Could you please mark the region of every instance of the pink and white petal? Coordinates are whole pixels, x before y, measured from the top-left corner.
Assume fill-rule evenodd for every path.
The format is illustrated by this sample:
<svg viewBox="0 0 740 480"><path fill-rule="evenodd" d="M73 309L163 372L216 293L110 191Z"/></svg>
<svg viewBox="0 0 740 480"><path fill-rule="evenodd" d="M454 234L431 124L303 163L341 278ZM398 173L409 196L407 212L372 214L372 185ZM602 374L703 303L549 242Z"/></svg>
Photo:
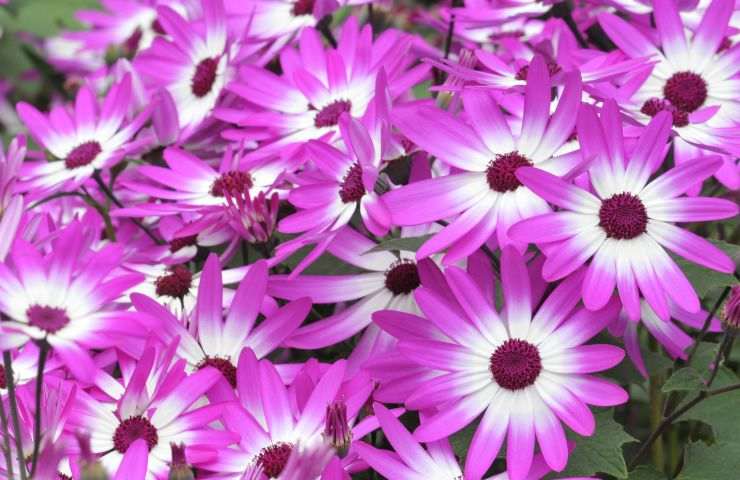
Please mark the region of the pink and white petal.
<svg viewBox="0 0 740 480"><path fill-rule="evenodd" d="M287 391L280 376L274 366L266 360L260 361L260 372L259 379L261 391L262 404L269 432L272 438L283 438L293 430L294 426L293 416Z"/></svg>
<svg viewBox="0 0 740 480"><path fill-rule="evenodd" d="M600 227L595 227L588 230L583 231L570 239L566 240L554 253L548 256L543 267L542 275L545 280L550 281L558 280L570 274L580 267L594 254L599 250L606 239L606 234Z"/></svg>
<svg viewBox="0 0 740 480"><path fill-rule="evenodd" d="M525 389L513 393L514 398L510 399L510 414L507 439L507 472L511 480L524 480L529 472L534 456L535 437L534 412L529 390Z"/></svg>
<svg viewBox="0 0 740 480"><path fill-rule="evenodd" d="M563 422L575 432L581 435L588 436L592 435L595 429L595 420L589 408L577 397L565 387L570 376L563 377L547 372L542 372L535 383L535 388L537 393L541 398Z"/></svg>
<svg viewBox="0 0 740 480"><path fill-rule="evenodd" d="M699 72L703 72L705 67L711 60L717 52L718 48L725 37L730 19L736 4L733 0L713 0L706 9L699 25L694 32L691 49L692 68Z"/></svg>
<svg viewBox="0 0 740 480"><path fill-rule="evenodd" d="M182 380L174 389L158 406L151 418L151 421L156 427L161 428L167 425L183 413L189 407L203 396L215 383L223 378L222 374L218 370L208 367L198 371Z"/></svg>
<svg viewBox="0 0 740 480"><path fill-rule="evenodd" d="M508 125L497 103L489 91L481 89L465 89L462 93L462 98L466 114L470 116L474 128L489 150L495 153L507 153L515 150L514 140Z"/></svg>
<svg viewBox="0 0 740 480"><path fill-rule="evenodd" d="M290 300L306 296L310 297L314 303L334 303L358 299L372 294L383 288L385 277L383 273L370 273L351 275L326 275L322 276L304 275L293 278L283 275L274 275L269 278L267 291L269 295Z"/></svg>
<svg viewBox="0 0 740 480"><path fill-rule="evenodd" d="M311 308L311 300L305 297L293 301L282 307L260 324L247 339L245 346L249 346L258 358L263 358L273 351L291 335L305 319Z"/></svg>
<svg viewBox="0 0 740 480"><path fill-rule="evenodd" d="M558 106L549 121L545 132L537 148L531 157L532 161L536 163L549 158L564 144L573 132L581 103L581 81L580 76L577 72L567 72L565 80L565 88L558 102Z"/></svg>
<svg viewBox="0 0 740 480"><path fill-rule="evenodd" d="M602 13L598 15L599 23L613 42L624 52L632 58L646 57L650 57L654 55L660 55L660 53L653 43L647 38L637 29L624 20L613 14L609 13Z"/></svg>
<svg viewBox="0 0 740 480"><path fill-rule="evenodd" d="M635 238L634 241L628 244L629 249L624 253L629 256L631 267L640 290L646 300L661 318L668 320L669 315L666 293L654 269L653 264L657 249L663 248L655 242L651 242L649 237L645 236Z"/></svg>
<svg viewBox="0 0 740 480"><path fill-rule="evenodd" d="M624 351L620 348L612 345L604 344L598 344L594 345L583 345L546 355L542 356L542 362L543 368L550 372L566 374L576 373L578 374L598 372L609 369L619 364L624 357Z"/></svg>
<svg viewBox="0 0 740 480"><path fill-rule="evenodd" d="M509 229L508 234L515 241L531 243L544 243L563 240L574 236L584 230L597 226L599 222L598 216L572 212L555 212L539 215L519 221Z"/></svg>
<svg viewBox="0 0 740 480"><path fill-rule="evenodd" d="M223 288L220 263L217 255L212 253L208 258L203 269L198 290L196 309L196 320L199 339L205 353L210 356L223 355L222 344L223 312Z"/></svg>
<svg viewBox="0 0 740 480"><path fill-rule="evenodd" d="M640 136L633 150L625 173L624 188L627 192L638 193L645 187L651 174L661 163L667 147L667 141L671 132L672 124L672 116L668 112L662 111L655 115Z"/></svg>
<svg viewBox="0 0 740 480"><path fill-rule="evenodd" d="M530 167L522 167L517 170L515 174L520 181L538 195L549 202L568 210L572 210L581 213L594 215L598 213L601 203L597 198L588 192L559 178L545 171Z"/></svg>
<svg viewBox="0 0 740 480"><path fill-rule="evenodd" d="M606 407L624 404L629 400L629 394L621 387L607 380L598 377L587 375L580 375L576 376L568 375L563 381L567 389L587 404L602 407Z"/></svg>
<svg viewBox="0 0 740 480"><path fill-rule="evenodd" d="M660 244L688 260L711 269L731 274L735 269L735 265L732 259L718 248L699 236L688 231L667 223L654 221L649 221L647 228L648 234Z"/></svg>
<svg viewBox="0 0 740 480"><path fill-rule="evenodd" d="M346 361L340 360L329 367L316 385L303 408L299 419L294 430L297 438L307 438L319 431L320 427L323 427L323 423L327 408L334 400L339 390L345 375L346 367Z"/></svg>
<svg viewBox="0 0 740 480"><path fill-rule="evenodd" d="M510 395L506 392L500 391L492 398L472 438L465 462L465 478L475 479L482 478L495 459L503 443L509 424Z"/></svg>
<svg viewBox="0 0 740 480"><path fill-rule="evenodd" d="M554 332L539 345L540 354L545 356L552 352L560 351L580 345L588 341L616 319L621 308L621 304L616 297L612 297L609 303L602 309L598 311L591 311L585 308L581 308L571 316Z"/></svg>
<svg viewBox="0 0 740 480"><path fill-rule="evenodd" d="M401 462L395 454L386 450L381 450L361 442L356 442L353 446L358 455L375 470L386 478L397 478L400 480L419 480L419 474Z"/></svg>
<svg viewBox="0 0 740 480"><path fill-rule="evenodd" d="M240 282L234 295L223 327L222 343L225 351L233 351L237 345L241 345L243 341L251 332L263 301L266 291L268 270L267 263L262 260L253 264Z"/></svg>
<svg viewBox="0 0 740 480"><path fill-rule="evenodd" d="M414 437L417 441L426 442L438 440L446 437L458 431L468 424L485 410L495 392L493 384L487 388L481 390L473 394L453 402L447 404L436 414L430 418L423 420L421 425L414 431Z"/></svg>
<svg viewBox="0 0 740 480"><path fill-rule="evenodd" d="M630 258L625 255L619 255L616 260L617 272L617 287L620 300L626 312L631 320L638 321L640 317L640 299L636 281L631 266Z"/></svg>
<svg viewBox="0 0 740 480"><path fill-rule="evenodd" d="M532 343L537 344L541 343L545 338L561 325L564 320L569 317L574 308L579 302L581 298L582 284L585 273L585 269L580 269L567 277L551 292L538 309L534 316L530 326L530 333L528 338Z"/></svg>
<svg viewBox="0 0 740 480"><path fill-rule="evenodd" d="M389 411L381 404L376 402L373 405L374 412L382 428L384 433L396 452L407 465L413 465L415 470L421 471L433 472L438 468L425 450L421 446L418 442L401 423L394 414Z"/></svg>
<svg viewBox="0 0 740 480"><path fill-rule="evenodd" d="M410 395L404 403L407 408L413 410L424 410L436 407L452 399L459 398L472 394L486 387L491 384L491 377L490 372L472 373L468 371L449 373L439 376L425 382Z"/></svg>
<svg viewBox="0 0 740 480"><path fill-rule="evenodd" d="M468 233L464 238L452 244L448 249L443 259L443 265L448 265L457 263L464 259L468 258L477 251L484 244L489 241L496 230L498 219L496 214L493 212L489 215L485 215Z"/></svg>
<svg viewBox="0 0 740 480"><path fill-rule="evenodd" d="M458 345L446 342L427 340L403 340L399 343L398 348L402 355L417 364L431 368L449 372L464 371L472 373L487 371L490 363L490 358L469 351Z"/></svg>
<svg viewBox="0 0 740 480"><path fill-rule="evenodd" d="M661 41L662 48L667 58L677 71L681 71L695 67L690 62L690 57L684 27L674 0L653 0L653 13L657 30Z"/></svg>
<svg viewBox="0 0 740 480"><path fill-rule="evenodd" d="M607 237L599 250L595 253L592 261L588 268L584 279L583 290L583 300L586 307L591 310L598 310L602 308L607 304L613 293L616 283L616 263L619 252L619 242Z"/></svg>
<svg viewBox="0 0 740 480"><path fill-rule="evenodd" d="M640 192L639 196L647 205L652 202L669 198L674 198L686 192L712 175L722 166L722 158L715 156L711 156L695 159L690 161L676 166L660 176L651 182Z"/></svg>
<svg viewBox="0 0 740 480"><path fill-rule="evenodd" d="M667 222L689 222L708 221L725 219L735 217L738 213L738 206L736 202L722 198L706 197L681 197L663 200L655 200L645 204L651 219Z"/></svg>
<svg viewBox="0 0 740 480"><path fill-rule="evenodd" d="M543 138L549 118L550 98L550 78L547 66L541 55L535 55L530 63L527 76L521 132L517 144L517 150L526 157L530 158Z"/></svg>
<svg viewBox="0 0 740 480"><path fill-rule="evenodd" d="M530 396L533 404L534 420L534 426L538 444L545 461L550 468L555 471L562 471L566 466L569 454L568 445L563 428L559 420L556 416L544 402L538 394L535 393Z"/></svg>
<svg viewBox="0 0 740 480"><path fill-rule="evenodd" d="M501 257L501 273L507 325L510 338L527 338L532 316L532 302L529 277L524 259L514 247L507 247L502 250Z"/></svg>
<svg viewBox="0 0 740 480"><path fill-rule="evenodd" d="M128 480L134 478L145 478L147 474L149 452L146 440L142 439L138 439L131 444L126 451L112 480Z"/></svg>
<svg viewBox="0 0 740 480"><path fill-rule="evenodd" d="M653 258L652 264L658 279L661 283L668 296L682 309L689 312L697 312L700 308L700 301L694 288L685 275L675 262L652 238L649 237L645 240L652 244Z"/></svg>

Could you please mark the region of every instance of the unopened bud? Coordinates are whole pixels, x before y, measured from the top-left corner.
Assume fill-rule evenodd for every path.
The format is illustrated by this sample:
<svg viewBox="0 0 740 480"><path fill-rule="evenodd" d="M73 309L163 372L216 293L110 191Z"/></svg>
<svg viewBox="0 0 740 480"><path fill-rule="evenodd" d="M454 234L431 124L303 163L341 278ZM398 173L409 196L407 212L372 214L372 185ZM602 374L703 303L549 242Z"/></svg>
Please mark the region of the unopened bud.
<svg viewBox="0 0 740 480"><path fill-rule="evenodd" d="M740 285L735 285L731 290L728 298L725 304L722 314L723 323L727 329L737 332L740 331Z"/></svg>
<svg viewBox="0 0 740 480"><path fill-rule="evenodd" d="M336 450L339 457L344 457L348 451L352 441L352 431L347 419L347 411L345 402L340 401L327 405L324 435L326 439Z"/></svg>
<svg viewBox="0 0 740 480"><path fill-rule="evenodd" d="M77 434L76 436L80 450L81 480L108 480L109 478L108 474L96 455L92 453L89 435L83 434Z"/></svg>
<svg viewBox="0 0 740 480"><path fill-rule="evenodd" d="M191 469L187 463L185 452L185 448L183 444L178 445L171 442L171 453L172 457L170 470L168 480L194 480L194 475Z"/></svg>

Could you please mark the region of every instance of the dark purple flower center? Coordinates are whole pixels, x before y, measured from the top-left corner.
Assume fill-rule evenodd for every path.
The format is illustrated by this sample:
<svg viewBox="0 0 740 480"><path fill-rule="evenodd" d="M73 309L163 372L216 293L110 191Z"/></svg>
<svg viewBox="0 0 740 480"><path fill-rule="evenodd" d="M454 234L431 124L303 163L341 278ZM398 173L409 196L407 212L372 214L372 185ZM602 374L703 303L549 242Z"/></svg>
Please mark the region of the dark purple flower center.
<svg viewBox="0 0 740 480"><path fill-rule="evenodd" d="M102 151L101 145L96 141L88 141L77 146L69 153L65 159L65 166L69 169L73 169L85 166L93 162Z"/></svg>
<svg viewBox="0 0 740 480"><path fill-rule="evenodd" d="M684 111L676 109L669 101L657 98L651 98L644 103L641 109L641 112L651 117L655 116L662 111L667 111L671 113L672 117L672 124L677 127L682 127L689 124L688 113Z"/></svg>
<svg viewBox="0 0 740 480"><path fill-rule="evenodd" d="M646 208L639 198L629 193L624 192L615 195L603 201L599 213L599 224L604 230L608 238L625 239L631 239L645 233L648 219Z"/></svg>
<svg viewBox="0 0 740 480"><path fill-rule="evenodd" d="M213 357L207 357L195 367L199 370L210 366L220 371L223 376L234 389L236 386L237 368L228 360L223 358Z"/></svg>
<svg viewBox="0 0 740 480"><path fill-rule="evenodd" d="M529 65L523 65L517 72L515 77L517 80L526 81L528 75ZM548 60L547 65L548 71L550 76L554 76L557 73L561 71L561 67L556 63Z"/></svg>
<svg viewBox="0 0 740 480"><path fill-rule="evenodd" d="M663 89L664 97L678 110L689 113L693 112L703 105L707 98L707 86L705 81L697 74L687 71L676 73L667 81Z"/></svg>
<svg viewBox="0 0 740 480"><path fill-rule="evenodd" d="M269 478L277 478L282 472L285 467L293 449L293 444L281 442L269 446L262 449L257 458L257 462L262 468L265 475Z"/></svg>
<svg viewBox="0 0 740 480"><path fill-rule="evenodd" d="M152 22L151 26L152 30L158 34L162 35L166 35L167 32L165 30L157 18Z"/></svg>
<svg viewBox="0 0 740 480"><path fill-rule="evenodd" d="M7 383L6 372L3 366L1 364L0 366L0 389L4 389L7 388Z"/></svg>
<svg viewBox="0 0 740 480"><path fill-rule="evenodd" d="M152 425L150 421L142 416L135 416L122 421L117 428L113 437L114 447L120 454L125 454L131 444L140 439L144 439L150 451L158 444L158 436L157 429Z"/></svg>
<svg viewBox="0 0 740 480"><path fill-rule="evenodd" d="M522 185L514 174L519 167L531 166L532 162L520 154L516 151L508 153L496 155L496 158L489 163L486 173L486 178L490 188L495 191L503 193L509 191L513 191Z"/></svg>
<svg viewBox="0 0 740 480"><path fill-rule="evenodd" d="M420 286L420 279L416 263L411 260L405 259L393 263L386 273L385 284L386 288L391 291L394 295L406 294L410 293Z"/></svg>
<svg viewBox="0 0 740 480"><path fill-rule="evenodd" d="M168 274L158 277L155 282L156 292L157 296L168 296L181 299L188 294L192 284L192 274L184 265L177 265L170 268Z"/></svg>
<svg viewBox="0 0 740 480"><path fill-rule="evenodd" d="M68 476L67 475L60 472L58 472L57 475L57 480L72 480L72 477Z"/></svg>
<svg viewBox="0 0 740 480"><path fill-rule="evenodd" d="M351 102L348 100L337 100L322 108L316 115L314 119L315 127L319 128L336 126L342 113L351 111Z"/></svg>
<svg viewBox="0 0 740 480"><path fill-rule="evenodd" d="M199 98L206 96L211 90L215 81L218 64L218 58L206 58L199 63L196 67L196 70L191 81L191 90L194 95Z"/></svg>
<svg viewBox="0 0 740 480"><path fill-rule="evenodd" d="M64 309L55 307L36 305L31 305L26 311L29 325L36 327L48 333L54 334L69 324L70 320Z"/></svg>
<svg viewBox="0 0 740 480"><path fill-rule="evenodd" d="M503 388L510 390L519 390L534 384L542 369L541 359L537 347L523 340L517 339L509 339L496 349L490 359L490 369L495 381Z"/></svg>
<svg viewBox="0 0 740 480"><path fill-rule="evenodd" d="M169 249L171 253L175 253L185 247L190 246L196 245L197 241L197 235L190 235L192 236L180 237L172 239L169 243Z"/></svg>
<svg viewBox="0 0 740 480"><path fill-rule="evenodd" d="M130 55L135 54L138 49L141 39L143 35L141 28L137 27L134 31L123 43L123 50L125 54Z"/></svg>
<svg viewBox="0 0 740 480"><path fill-rule="evenodd" d="M343 179L339 193L340 198L343 203L349 203L359 201L366 192L362 179L362 169L359 163L354 163L351 167Z"/></svg>
<svg viewBox="0 0 740 480"><path fill-rule="evenodd" d="M231 171L221 175L220 177L215 180L211 187L210 192L213 197L224 197L225 195L236 196L248 193L254 184L251 176L248 172L240 171Z"/></svg>
<svg viewBox="0 0 740 480"><path fill-rule="evenodd" d="M297 0L293 6L292 13L294 16L298 16L311 15L313 12L315 0Z"/></svg>

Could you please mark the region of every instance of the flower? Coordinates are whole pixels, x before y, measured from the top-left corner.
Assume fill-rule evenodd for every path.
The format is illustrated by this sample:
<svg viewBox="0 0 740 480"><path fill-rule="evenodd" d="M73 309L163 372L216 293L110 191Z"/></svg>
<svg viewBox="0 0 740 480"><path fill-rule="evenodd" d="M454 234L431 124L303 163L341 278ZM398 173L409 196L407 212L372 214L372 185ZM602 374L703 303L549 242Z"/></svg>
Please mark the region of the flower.
<svg viewBox="0 0 740 480"><path fill-rule="evenodd" d="M700 265L728 273L734 271L734 262L722 251L697 235L675 226L674 222L691 222L730 218L738 214L737 204L726 199L699 197L680 197L686 190L714 173L721 165L719 158L706 158L677 166L649 182L652 171L662 162L670 129L670 115L664 111L658 114L641 134L631 154L626 155L616 103L609 100L598 119L593 107L583 106L578 121L578 133L585 158L595 158L589 171L594 194L538 169L524 168L515 173L520 181L546 200L560 207L560 211L524 220L510 229L509 234L520 241L559 242L548 251L542 275L548 282L564 278L592 258L581 290L586 308L597 310L608 302L616 285L625 310L633 320L640 318L639 290L660 319L668 320L669 313L666 297L671 298L678 306L691 313L699 310L699 300L692 285L663 248L668 249Z"/></svg>
<svg viewBox="0 0 740 480"><path fill-rule="evenodd" d="M572 152L559 157L557 152L571 134L581 97L581 84L577 74L569 74L556 111L550 116L550 78L542 56L535 56L529 69L521 130L518 135L513 135L506 120L491 93L478 89L464 90L462 96L465 112L473 127L444 111L427 106L398 107L391 113L394 122L404 135L451 167L459 169L459 173L414 183L387 193L382 198L395 225L417 225L453 217L449 225L422 245L416 254L419 259L448 248L444 263L449 264L463 258L478 249L495 233L501 247L515 243L507 234L508 228L521 219L550 211L548 205L532 191L523 187L514 173L521 167L536 165L557 175L564 175L574 169L580 161L579 155ZM419 208L424 202L434 208Z"/></svg>
<svg viewBox="0 0 740 480"><path fill-rule="evenodd" d="M163 88L168 90L176 104L180 128L192 132L210 115L231 75L230 64L232 56L227 40L226 16L222 0L202 0L202 24L196 27L196 22L189 22L169 6L158 6L157 11L157 20L168 37L156 37L149 48L137 55L134 61L135 68L142 76L146 86L154 91Z"/></svg>
<svg viewBox="0 0 740 480"><path fill-rule="evenodd" d="M729 329L736 331L740 329L740 285L736 285L731 288L729 296L723 308L722 315L724 325Z"/></svg>
<svg viewBox="0 0 740 480"><path fill-rule="evenodd" d="M488 469L505 439L508 476L513 480L525 479L532 464L536 441L548 466L555 471L561 471L567 463L568 449L561 421L580 435L591 435L594 430L594 417L585 405L611 406L625 402L628 394L618 386L589 374L613 367L623 359L623 351L611 345L583 345L616 317L620 305L615 296L601 311L593 312L578 306L577 292L584 273L574 274L557 286L535 312L531 307L541 303L533 296L524 260L512 246L502 250L501 263L504 310L499 314L470 275L455 266L445 269L449 294L423 286L414 293L417 302L426 319L389 311L376 312L373 319L386 331L399 339L398 350L412 364L436 373L434 377L407 378L413 391L405 402L407 408L418 410L437 409L413 432L416 441L431 442L442 439L461 429L484 413L469 448L465 465L466 478L480 478Z"/></svg>
<svg viewBox="0 0 740 480"><path fill-rule="evenodd" d="M41 161L27 162L23 164L20 175L21 182L19 188L38 196L58 190L73 190L89 179L94 172L116 164L137 145L131 139L148 119L151 109L145 109L132 119L128 119L131 102L131 76L127 75L111 88L100 106L94 92L87 84L79 89L73 109L61 104L53 107L48 118L28 103L20 102L17 106L18 114L27 126L34 139L48 150L56 160L51 162Z"/></svg>
<svg viewBox="0 0 740 480"><path fill-rule="evenodd" d="M3 332L0 347L4 350L17 347L33 340L48 342L54 353L76 378L91 381L99 370L92 362L88 349L109 347L115 344L126 348L120 337L141 336L147 332L130 315L115 308L114 302L128 289L142 281L141 275L117 271L121 254L121 246L110 244L98 250L91 250L90 237L86 237L82 222L74 222L58 232L50 253L45 254L21 238L16 239L7 263L0 263L0 309L9 319L2 323Z"/></svg>

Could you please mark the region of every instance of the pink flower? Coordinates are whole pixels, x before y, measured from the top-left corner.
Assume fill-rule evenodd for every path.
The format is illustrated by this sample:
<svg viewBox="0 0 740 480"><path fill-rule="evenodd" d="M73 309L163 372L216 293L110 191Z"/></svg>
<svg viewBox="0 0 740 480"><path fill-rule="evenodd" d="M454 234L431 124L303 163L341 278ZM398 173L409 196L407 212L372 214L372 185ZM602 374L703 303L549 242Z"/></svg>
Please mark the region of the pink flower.
<svg viewBox="0 0 740 480"><path fill-rule="evenodd" d="M659 113L645 129L631 152L625 150L616 103L610 100L605 106L599 119L592 107L584 106L579 117L578 132L585 158L594 158L589 174L594 194L541 170L526 167L517 172L517 178L543 198L561 208L559 212L541 215L525 220L511 228L510 236L521 241L542 243L559 242L546 252L547 258L543 268L543 276L548 282L564 278L592 258L582 288L584 303L589 309L598 310L608 302L616 286L625 309L632 319L640 318L639 291L660 318L669 320L667 298L671 298L678 306L691 313L699 310L699 300L693 287L676 264L665 252L666 248L698 264L727 273L734 271L734 262L719 249L695 234L675 226L674 222L692 222L731 218L738 214L738 206L730 200L700 197L692 198L680 197L684 192L714 173L722 165L718 158L707 158L679 165L649 182L651 174L663 160L672 117L666 112Z"/></svg>

